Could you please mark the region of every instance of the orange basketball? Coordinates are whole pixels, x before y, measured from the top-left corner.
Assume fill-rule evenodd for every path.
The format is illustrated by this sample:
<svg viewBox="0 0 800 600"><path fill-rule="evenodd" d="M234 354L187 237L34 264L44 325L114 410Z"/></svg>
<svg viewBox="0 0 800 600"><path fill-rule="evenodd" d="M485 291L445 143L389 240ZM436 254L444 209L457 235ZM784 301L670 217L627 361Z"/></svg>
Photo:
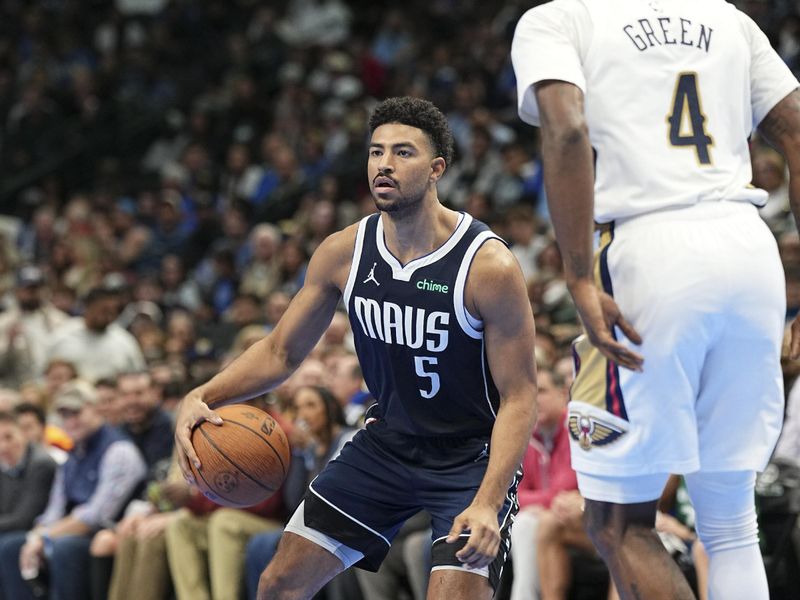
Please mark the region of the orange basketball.
<svg viewBox="0 0 800 600"><path fill-rule="evenodd" d="M287 474L290 461L290 451L287 437L275 419L260 409L238 403L214 410L225 421L221 426L205 421L193 430L191 441L201 463L201 470L197 470L191 465L196 484L206 497L219 504L232 507L242 507L254 505L266 499L280 487Z"/></svg>

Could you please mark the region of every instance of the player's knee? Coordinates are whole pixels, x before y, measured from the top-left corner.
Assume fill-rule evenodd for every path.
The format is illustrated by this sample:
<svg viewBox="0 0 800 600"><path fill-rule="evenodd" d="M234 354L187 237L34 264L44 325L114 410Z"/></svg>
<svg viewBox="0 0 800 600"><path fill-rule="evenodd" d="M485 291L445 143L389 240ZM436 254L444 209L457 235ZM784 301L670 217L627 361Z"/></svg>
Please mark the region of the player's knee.
<svg viewBox="0 0 800 600"><path fill-rule="evenodd" d="M723 515L707 516L697 522L697 530L708 555L712 555L717 552L739 548L758 544L758 529L756 513L752 510L737 516Z"/></svg>
<svg viewBox="0 0 800 600"><path fill-rule="evenodd" d="M755 473L751 471L733 471L731 472L699 472L685 477L696 515L696 528L708 554L758 544L758 525L754 499Z"/></svg>
<svg viewBox="0 0 800 600"><path fill-rule="evenodd" d="M653 531L655 519L655 503L629 504L615 504L585 499L585 525L586 531L595 546L602 555L612 554L620 549L629 535Z"/></svg>
<svg viewBox="0 0 800 600"><path fill-rule="evenodd" d="M283 600L292 600L297 597L295 587L289 574L283 571L277 570L271 563L262 573L259 579L257 600L266 600L279 598Z"/></svg>

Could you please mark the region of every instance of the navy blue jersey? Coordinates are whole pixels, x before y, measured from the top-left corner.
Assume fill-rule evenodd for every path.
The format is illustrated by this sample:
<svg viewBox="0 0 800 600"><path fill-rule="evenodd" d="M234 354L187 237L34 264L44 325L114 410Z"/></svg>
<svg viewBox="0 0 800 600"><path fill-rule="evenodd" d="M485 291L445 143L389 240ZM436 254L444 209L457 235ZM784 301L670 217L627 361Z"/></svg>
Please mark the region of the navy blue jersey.
<svg viewBox="0 0 800 600"><path fill-rule="evenodd" d="M491 432L499 402L499 395L491 376L484 347L482 322L470 314L464 304L464 288L471 262L481 245L489 239L499 239L488 227L462 212L454 233L440 248L403 266L387 249L380 214L364 217L359 226L352 265L344 293L357 351L366 384L377 401L377 412L390 431L417 436L460 436L487 435Z"/></svg>

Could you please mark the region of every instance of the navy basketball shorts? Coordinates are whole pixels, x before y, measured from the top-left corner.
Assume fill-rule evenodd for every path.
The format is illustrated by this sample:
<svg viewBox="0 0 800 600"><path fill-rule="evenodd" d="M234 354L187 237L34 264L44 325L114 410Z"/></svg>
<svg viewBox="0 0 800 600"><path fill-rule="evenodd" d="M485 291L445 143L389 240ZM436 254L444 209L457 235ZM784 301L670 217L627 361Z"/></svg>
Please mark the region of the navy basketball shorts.
<svg viewBox="0 0 800 600"><path fill-rule="evenodd" d="M463 532L460 540L451 544L445 542L455 517L468 507L478 490L488 463L489 437L455 438L436 438L405 436L388 430L383 421L375 421L359 432L311 483L304 499L305 525L363 553L364 557L356 566L375 572L385 557L394 537L407 519L423 509L431 515L433 544L432 551L433 569L461 569L486 576L495 590L510 546L511 524L518 510L517 485L522 473L518 471L511 482L498 519L502 539L497 558L484 570L465 569L455 555L468 541L469 532Z"/></svg>

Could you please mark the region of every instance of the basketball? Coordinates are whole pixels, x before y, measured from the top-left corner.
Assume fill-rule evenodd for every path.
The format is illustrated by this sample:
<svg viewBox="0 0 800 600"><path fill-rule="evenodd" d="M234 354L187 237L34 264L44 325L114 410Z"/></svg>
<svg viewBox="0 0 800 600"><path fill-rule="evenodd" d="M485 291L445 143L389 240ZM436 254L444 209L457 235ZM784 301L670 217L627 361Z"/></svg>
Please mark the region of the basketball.
<svg viewBox="0 0 800 600"><path fill-rule="evenodd" d="M205 421L193 430L191 440L201 463L200 471L191 465L196 485L206 497L219 504L231 507L245 507L260 503L274 493L282 484L288 471L290 460L290 452L287 436L275 419L263 411L248 405L236 404L214 410L224 421L221 426Z"/></svg>

